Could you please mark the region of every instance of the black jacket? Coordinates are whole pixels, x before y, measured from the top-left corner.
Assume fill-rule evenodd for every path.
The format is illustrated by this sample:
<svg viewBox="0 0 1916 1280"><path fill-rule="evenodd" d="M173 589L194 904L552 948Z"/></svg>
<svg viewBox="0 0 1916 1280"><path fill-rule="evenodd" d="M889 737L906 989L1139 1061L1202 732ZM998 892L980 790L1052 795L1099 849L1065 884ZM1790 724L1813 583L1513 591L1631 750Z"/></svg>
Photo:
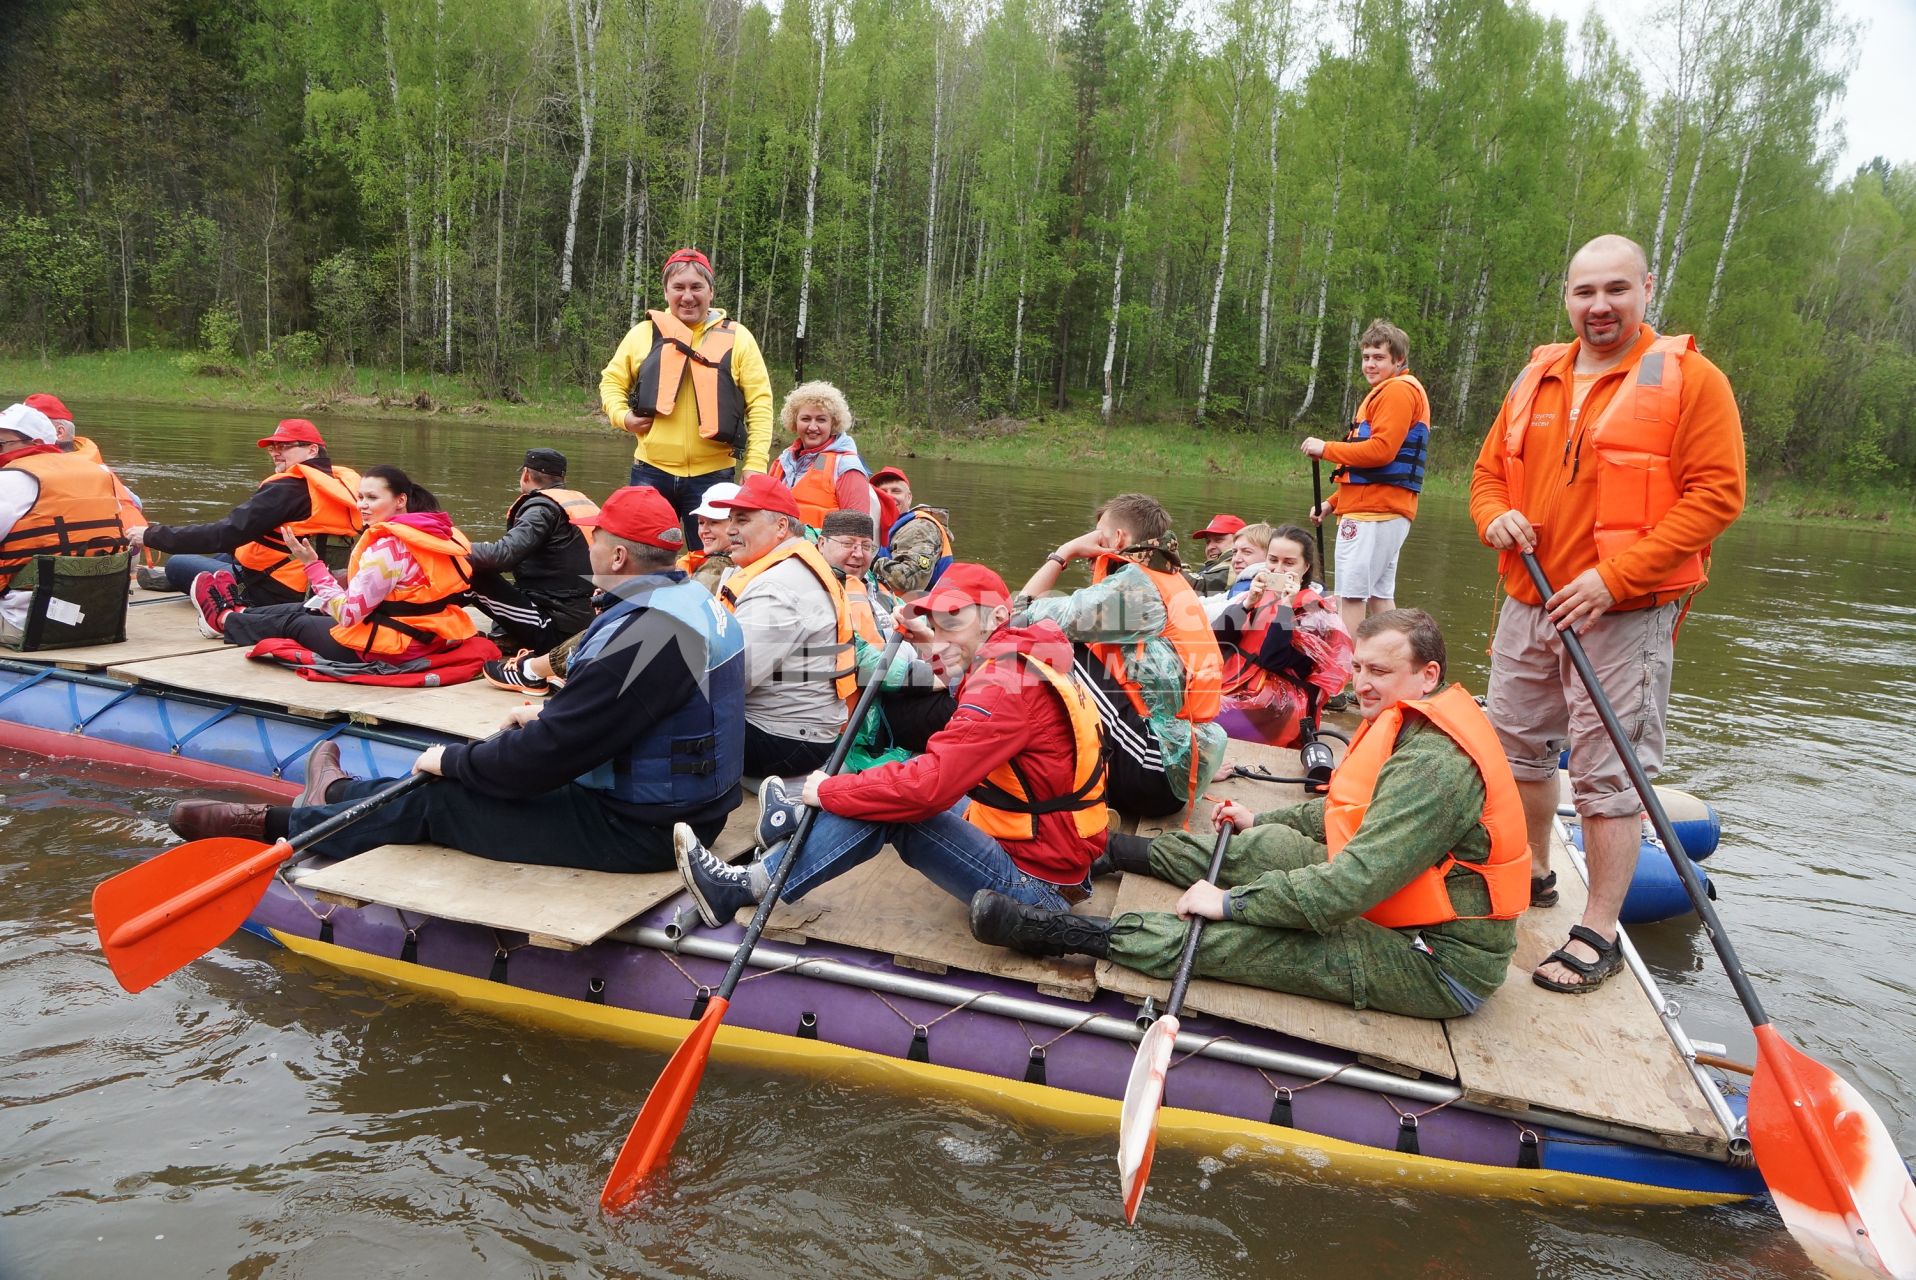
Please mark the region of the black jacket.
<svg viewBox="0 0 1916 1280"><path fill-rule="evenodd" d="M473 544L470 559L474 570L512 571L515 584L525 593L555 599L585 599L591 595L590 566L585 538L558 503L539 490L519 498L508 511L506 533L497 541Z"/></svg>

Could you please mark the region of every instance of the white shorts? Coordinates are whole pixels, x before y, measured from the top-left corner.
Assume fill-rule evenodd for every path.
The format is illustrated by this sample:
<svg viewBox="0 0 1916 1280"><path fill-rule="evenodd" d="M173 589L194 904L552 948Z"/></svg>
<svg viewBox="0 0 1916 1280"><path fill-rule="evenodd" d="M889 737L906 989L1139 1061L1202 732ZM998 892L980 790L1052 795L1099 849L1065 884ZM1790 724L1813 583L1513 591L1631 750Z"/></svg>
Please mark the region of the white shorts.
<svg viewBox="0 0 1916 1280"><path fill-rule="evenodd" d="M1412 525L1408 518L1394 517L1381 520L1361 520L1345 517L1339 520L1334 554L1335 570L1334 592L1340 600L1361 601L1370 598L1394 598L1399 555Z"/></svg>

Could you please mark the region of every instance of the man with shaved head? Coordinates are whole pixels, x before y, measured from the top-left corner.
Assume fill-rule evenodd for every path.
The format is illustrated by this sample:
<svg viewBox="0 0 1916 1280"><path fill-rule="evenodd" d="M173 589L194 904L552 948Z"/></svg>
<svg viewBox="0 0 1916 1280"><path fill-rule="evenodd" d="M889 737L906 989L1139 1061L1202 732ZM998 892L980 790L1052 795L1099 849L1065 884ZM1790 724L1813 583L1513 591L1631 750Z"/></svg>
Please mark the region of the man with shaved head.
<svg viewBox="0 0 1916 1280"><path fill-rule="evenodd" d="M1508 393L1476 461L1471 492L1471 514L1484 542L1498 551L1506 594L1493 646L1487 708L1522 793L1533 860L1532 903L1556 902L1556 873L1549 868L1549 840L1559 795L1557 756L1567 744L1573 802L1581 822L1591 881L1585 913L1567 943L1537 968L1535 982L1570 994L1594 990L1623 964L1616 941L1619 912L1633 874L1640 841L1640 800L1555 630L1567 625L1576 631L1645 771L1654 777L1662 761L1675 629L1690 597L1705 584L1711 544L1741 513L1745 491L1744 445L1739 414L1728 380L1687 335L1661 336L1642 321L1655 284L1640 244L1609 234L1585 243L1568 264L1564 298L1575 341L1538 346ZM1533 551L1555 593L1542 600L1520 558Z"/></svg>

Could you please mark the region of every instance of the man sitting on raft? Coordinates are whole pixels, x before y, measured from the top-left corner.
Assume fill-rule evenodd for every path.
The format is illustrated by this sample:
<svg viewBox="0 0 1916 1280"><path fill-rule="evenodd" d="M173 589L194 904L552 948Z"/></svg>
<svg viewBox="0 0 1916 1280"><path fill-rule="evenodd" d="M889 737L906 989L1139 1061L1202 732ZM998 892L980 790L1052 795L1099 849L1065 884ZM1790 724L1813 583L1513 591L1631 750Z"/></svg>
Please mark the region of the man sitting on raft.
<svg viewBox="0 0 1916 1280"><path fill-rule="evenodd" d="M1009 899L1059 911L1089 896L1088 867L1103 845L1108 825L1098 718L1084 689L1071 674L1071 645L1054 624L1012 625L1009 593L1000 577L981 565L954 563L927 596L903 608L918 624L918 645L943 680L957 689L957 709L921 755L854 774L810 774L800 793L769 777L761 790L760 842L771 847L764 860L731 867L708 852L702 833L682 825L674 832L679 867L706 923L716 927L767 893L771 876L791 850L784 840L796 823L800 803L819 808L783 893L791 901L875 856L889 843L901 860L962 901L985 889L1011 895Z"/></svg>
<svg viewBox="0 0 1916 1280"><path fill-rule="evenodd" d="M707 592L672 567L685 542L678 515L654 489L639 486L616 491L594 521L598 530L591 549L592 569L613 600L585 633L570 663L567 682L549 700L517 706L498 733L483 742L430 747L412 767L446 780L409 792L312 848L317 855L339 858L389 843L436 842L492 859L621 872L660 871L673 866L669 834L674 822L712 840L739 802L743 739L743 661L738 629ZM168 824L185 839L227 835L269 840L296 836L389 784L390 779L353 780L340 770L337 744L327 740L307 760L305 792L292 807L193 800L174 805Z"/></svg>
<svg viewBox="0 0 1916 1280"><path fill-rule="evenodd" d="M1257 816L1234 800L1218 805L1213 822L1235 828L1218 885L1205 881L1211 841L1194 833L1169 831L1153 839L1113 833L1105 854L1112 868L1187 886L1175 913L1127 913L1113 921L1036 908L1000 894L981 892L971 902L971 929L979 940L1043 956L1076 952L1107 958L1156 977L1169 977L1177 966L1190 917L1219 921L1202 932L1196 974L1415 1017L1447 1018L1470 1014L1502 983L1516 945L1515 919L1529 906L1529 853L1521 801L1494 729L1461 685L1444 686L1445 643L1434 621L1419 609L1370 615L1358 628L1354 682L1364 722L1326 797Z"/></svg>
<svg viewBox="0 0 1916 1280"><path fill-rule="evenodd" d="M282 420L272 434L256 442L270 453L274 469L252 496L217 521L177 527L153 523L129 533L132 550L152 549L170 554L163 568L167 583L177 591L194 591L195 605L202 605L210 589L226 607L296 603L304 597L308 580L300 562L289 551L286 532L311 540L323 556L349 547L362 528L357 502L359 475L330 461L321 432L309 420Z"/></svg>

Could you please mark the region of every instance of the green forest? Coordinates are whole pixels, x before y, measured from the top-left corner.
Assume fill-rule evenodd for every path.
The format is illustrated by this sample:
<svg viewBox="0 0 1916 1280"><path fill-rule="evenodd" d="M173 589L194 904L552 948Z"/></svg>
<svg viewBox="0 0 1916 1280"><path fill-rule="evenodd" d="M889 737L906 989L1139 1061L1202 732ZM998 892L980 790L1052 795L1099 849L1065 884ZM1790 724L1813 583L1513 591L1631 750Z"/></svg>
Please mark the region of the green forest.
<svg viewBox="0 0 1916 1280"><path fill-rule="evenodd" d="M588 388L627 326L659 300L658 267L682 243L712 255L720 305L759 335L781 395L796 374L838 380L862 407L933 424L1070 411L1109 421L1174 420L1237 434L1326 432L1355 402L1355 337L1374 315L1400 323L1433 399L1439 460L1467 458L1532 344L1568 336L1559 293L1568 252L1591 235L1620 230L1645 244L1659 282L1652 323L1693 334L1736 384L1755 470L1839 487L1916 485L1916 173L1881 162L1834 174L1834 112L1859 38L1825 0L1675 0L1640 29L1572 28L1502 0L989 0L784 0L777 8L728 0L30 0L0 13L0 109L14 140L0 157L0 349L47 358L87 351L173 351L201 374L362 366L460 378L478 396L512 400L539 386Z"/></svg>

